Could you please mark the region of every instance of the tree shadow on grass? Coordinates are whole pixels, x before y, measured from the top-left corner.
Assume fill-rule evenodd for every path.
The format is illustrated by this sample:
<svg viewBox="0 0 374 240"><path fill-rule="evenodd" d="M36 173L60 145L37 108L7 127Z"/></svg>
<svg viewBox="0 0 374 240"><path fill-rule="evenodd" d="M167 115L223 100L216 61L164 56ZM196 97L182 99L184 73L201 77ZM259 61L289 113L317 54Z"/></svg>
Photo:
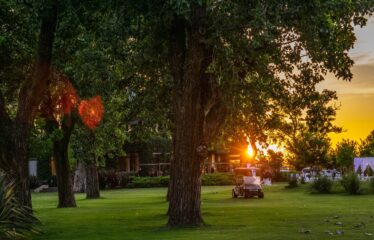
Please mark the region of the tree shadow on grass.
<svg viewBox="0 0 374 240"><path fill-rule="evenodd" d="M109 199L104 197L100 196L102 197L97 198L93 198L91 199L87 198L77 199L76 201L82 202L87 201L91 201L100 200Z"/></svg>

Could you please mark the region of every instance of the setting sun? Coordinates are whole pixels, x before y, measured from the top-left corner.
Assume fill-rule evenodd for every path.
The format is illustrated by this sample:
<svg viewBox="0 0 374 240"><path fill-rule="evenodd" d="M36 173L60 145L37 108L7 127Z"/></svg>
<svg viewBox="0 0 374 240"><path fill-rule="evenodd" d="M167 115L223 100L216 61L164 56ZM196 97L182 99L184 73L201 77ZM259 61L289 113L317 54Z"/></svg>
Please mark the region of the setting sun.
<svg viewBox="0 0 374 240"><path fill-rule="evenodd" d="M251 145L252 144L248 144L247 151L248 156L251 158L255 157L254 156L254 151Z"/></svg>

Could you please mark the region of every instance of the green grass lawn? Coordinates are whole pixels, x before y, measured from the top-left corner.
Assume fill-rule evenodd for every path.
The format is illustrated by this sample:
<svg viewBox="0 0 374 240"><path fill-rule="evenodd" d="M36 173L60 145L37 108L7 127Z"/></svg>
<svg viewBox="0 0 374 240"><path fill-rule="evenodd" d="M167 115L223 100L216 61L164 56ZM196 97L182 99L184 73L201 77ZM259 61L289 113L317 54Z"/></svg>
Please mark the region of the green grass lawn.
<svg viewBox="0 0 374 240"><path fill-rule="evenodd" d="M213 187L203 187L202 202L202 211L207 226L196 229L168 229L165 225L167 221L166 211L167 207L165 200L166 189L130 189L106 191L102 192L103 199L93 200L85 200L83 195L76 196L79 207L75 209L57 209L57 195L48 193L34 194L33 199L34 208L37 216L43 222L42 229L44 234L37 236L34 240L66 240L83 239L92 240L137 239L141 240L156 239L192 239L197 240L212 239L216 240L223 239L345 239L374 239L374 195L350 196L343 194L317 195L308 193L305 187L294 189L285 189L281 183L273 186L265 188L265 199L261 200L256 198L248 199L231 199L231 186ZM344 235L331 236L324 232L328 230L335 233L336 230L344 230ZM299 232L303 229L310 229L311 233L307 234ZM365 223L364 227L354 228L357 223ZM341 222L344 226L336 226L335 222ZM371 232L373 236L364 235ZM333 218L339 216L338 220Z"/></svg>

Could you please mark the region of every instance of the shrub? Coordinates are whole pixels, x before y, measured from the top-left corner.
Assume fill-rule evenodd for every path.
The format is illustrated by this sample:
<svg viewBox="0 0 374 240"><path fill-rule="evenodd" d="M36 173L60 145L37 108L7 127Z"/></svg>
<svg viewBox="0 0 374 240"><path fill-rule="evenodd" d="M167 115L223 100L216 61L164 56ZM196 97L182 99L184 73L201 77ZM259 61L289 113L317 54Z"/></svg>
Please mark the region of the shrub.
<svg viewBox="0 0 374 240"><path fill-rule="evenodd" d="M371 192L374 193L374 178L371 178L369 182L369 187Z"/></svg>
<svg viewBox="0 0 374 240"><path fill-rule="evenodd" d="M119 186L124 188L125 186L126 188L129 183L130 183L131 177L134 174L130 174L125 172L119 172L118 171L117 176L119 182Z"/></svg>
<svg viewBox="0 0 374 240"><path fill-rule="evenodd" d="M31 208L24 207L20 204L19 204L14 195L14 191L15 185L12 183L6 185L3 180L0 179L0 239L5 240L24 239L28 239L32 234L39 233L39 229L35 225L39 222L32 214Z"/></svg>
<svg viewBox="0 0 374 240"><path fill-rule="evenodd" d="M305 177L303 176L301 176L300 183L302 184L306 184Z"/></svg>
<svg viewBox="0 0 374 240"><path fill-rule="evenodd" d="M354 173L350 173L350 174L344 176L341 182L346 192L352 195L357 194L359 193L360 189L360 181L358 175Z"/></svg>
<svg viewBox="0 0 374 240"><path fill-rule="evenodd" d="M127 185L127 187L132 188L141 188L162 187L166 187L169 185L170 177L168 176L159 176L157 177L129 177L129 183L125 185ZM233 174L231 173L213 173L211 174L204 174L202 177L202 185L208 186L227 185L234 185L235 183L235 179Z"/></svg>
<svg viewBox="0 0 374 240"><path fill-rule="evenodd" d="M297 179L295 175L294 175L290 177L288 182L288 186L285 187L287 188L294 188L298 187L298 183Z"/></svg>
<svg viewBox="0 0 374 240"><path fill-rule="evenodd" d="M235 183L235 178L233 173L212 173L208 174L204 174L202 178L202 185L207 186L229 185L234 185Z"/></svg>
<svg viewBox="0 0 374 240"><path fill-rule="evenodd" d="M133 188L139 188L162 187L166 187L169 185L170 177L168 176L160 176L156 177L129 177L129 182L126 187ZM231 185L235 184L234 174L230 173L213 173L211 174L207 174L203 175L202 180L202 185L208 186L227 185Z"/></svg>
<svg viewBox="0 0 374 240"><path fill-rule="evenodd" d="M119 183L120 181L115 170L105 170L103 169L98 171L99 183L99 187L100 189L111 188L115 188L119 186Z"/></svg>
<svg viewBox="0 0 374 240"><path fill-rule="evenodd" d="M167 187L169 183L169 176L159 176L155 177L133 177L130 179L130 183L128 183L127 187L132 188L142 188L161 187Z"/></svg>
<svg viewBox="0 0 374 240"><path fill-rule="evenodd" d="M105 175L106 187L109 188L116 188L119 184L119 179L115 170L107 170Z"/></svg>
<svg viewBox="0 0 374 240"><path fill-rule="evenodd" d="M312 182L311 186L312 190L318 193L330 193L333 185L333 181L328 178L329 177L324 176L320 176Z"/></svg>

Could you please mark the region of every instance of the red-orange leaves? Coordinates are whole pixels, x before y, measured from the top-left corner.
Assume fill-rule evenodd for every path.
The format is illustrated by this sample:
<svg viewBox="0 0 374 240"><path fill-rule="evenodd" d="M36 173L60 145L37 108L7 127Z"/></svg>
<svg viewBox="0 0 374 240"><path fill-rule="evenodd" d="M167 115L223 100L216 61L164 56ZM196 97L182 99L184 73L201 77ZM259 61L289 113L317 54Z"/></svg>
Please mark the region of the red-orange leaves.
<svg viewBox="0 0 374 240"><path fill-rule="evenodd" d="M76 91L72 85L69 81L65 81L67 82L62 82L62 84L58 89L59 93L56 95L58 96L55 100L55 106L59 106L58 110L64 114L70 114L72 110L76 105L78 103L78 99Z"/></svg>
<svg viewBox="0 0 374 240"><path fill-rule="evenodd" d="M100 123L102 119L104 112L104 108L101 97L100 96L96 96L92 98L87 100L82 100L79 105L78 110L84 124L91 129L95 129Z"/></svg>
<svg viewBox="0 0 374 240"><path fill-rule="evenodd" d="M41 111L43 116L47 118L53 118L58 119L65 115L69 115L76 106L78 102L78 97L75 89L71 83L65 75L57 73L54 73L54 78L48 88L47 93L43 102L41 106Z"/></svg>

